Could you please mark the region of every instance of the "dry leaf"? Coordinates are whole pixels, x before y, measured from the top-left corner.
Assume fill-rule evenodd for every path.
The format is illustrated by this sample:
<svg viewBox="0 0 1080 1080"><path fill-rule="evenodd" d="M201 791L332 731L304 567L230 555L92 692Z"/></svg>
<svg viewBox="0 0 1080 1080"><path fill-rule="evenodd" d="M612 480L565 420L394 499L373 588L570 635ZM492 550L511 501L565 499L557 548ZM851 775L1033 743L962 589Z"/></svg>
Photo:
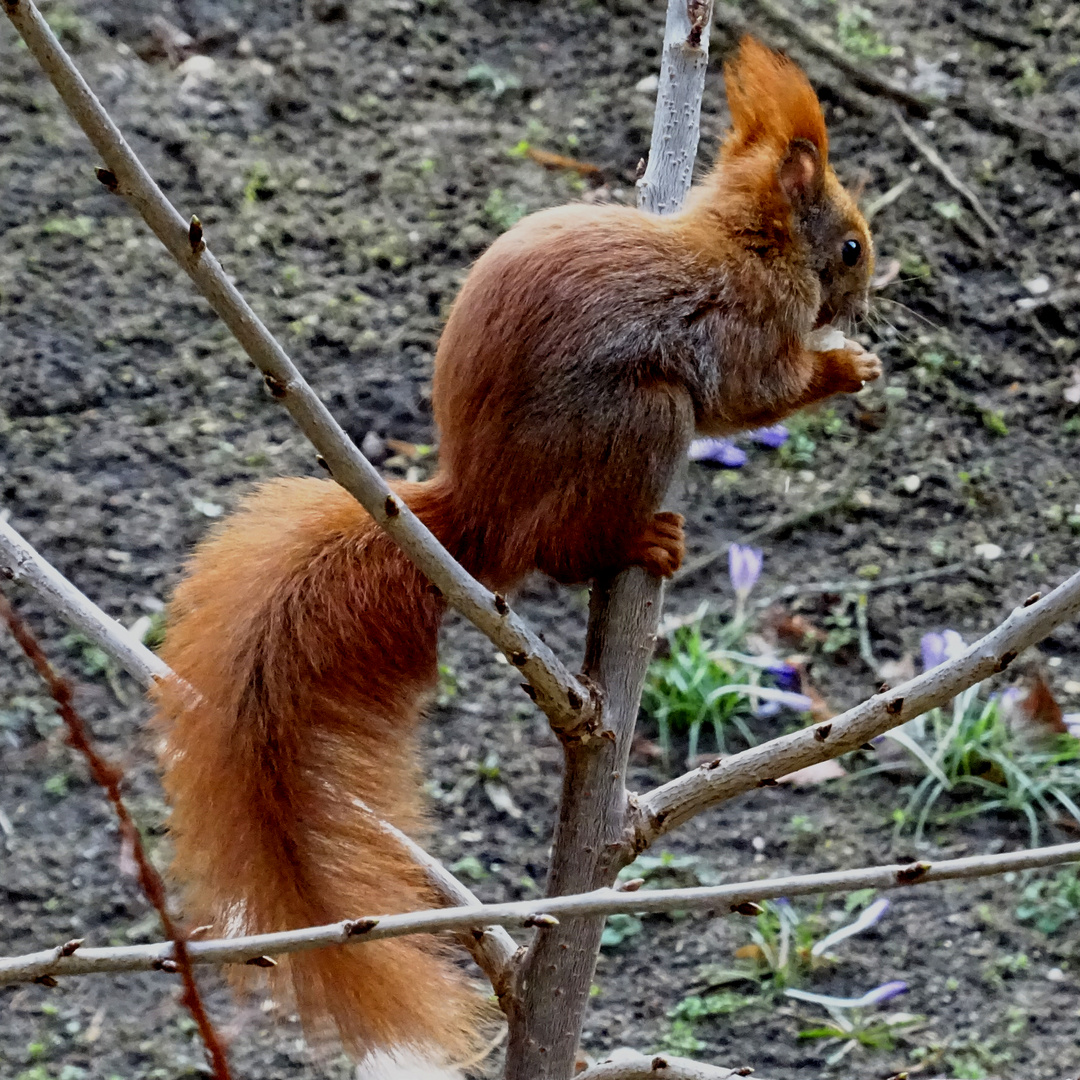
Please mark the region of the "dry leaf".
<svg viewBox="0 0 1080 1080"><path fill-rule="evenodd" d="M422 456L424 452L419 445L394 438L385 438L384 443L385 447L395 453L403 455L411 460L416 461Z"/></svg>
<svg viewBox="0 0 1080 1080"><path fill-rule="evenodd" d="M765 615L766 622L776 633L779 637L800 644L809 641L822 643L826 640L827 634L815 625L806 617L800 614L792 615L780 608L771 608Z"/></svg>
<svg viewBox="0 0 1080 1080"><path fill-rule="evenodd" d="M1036 673L1027 694L1022 698L1011 702L1006 698L1004 707L1007 721L1014 732L1029 743L1043 742L1068 731L1061 707L1041 674Z"/></svg>

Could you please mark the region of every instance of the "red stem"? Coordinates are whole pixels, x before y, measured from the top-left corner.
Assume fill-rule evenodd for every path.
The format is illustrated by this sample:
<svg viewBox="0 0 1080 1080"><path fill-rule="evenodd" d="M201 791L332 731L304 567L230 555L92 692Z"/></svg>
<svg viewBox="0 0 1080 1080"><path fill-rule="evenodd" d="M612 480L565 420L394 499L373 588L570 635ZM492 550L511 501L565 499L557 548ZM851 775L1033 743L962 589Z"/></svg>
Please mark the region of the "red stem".
<svg viewBox="0 0 1080 1080"><path fill-rule="evenodd" d="M181 1000L194 1018L211 1060L216 1080L232 1080L226 1054L206 1010L197 986L188 954L186 933L169 916L164 882L146 854L137 829L123 800L120 789L122 773L102 757L92 745L86 724L74 707L71 685L53 670L38 641L4 596L0 592L0 616L7 624L13 636L48 688L68 731L66 742L85 756L93 778L104 791L119 820L122 841L130 844L137 868L138 881L145 895L160 917L165 934L173 945L173 959L184 988Z"/></svg>

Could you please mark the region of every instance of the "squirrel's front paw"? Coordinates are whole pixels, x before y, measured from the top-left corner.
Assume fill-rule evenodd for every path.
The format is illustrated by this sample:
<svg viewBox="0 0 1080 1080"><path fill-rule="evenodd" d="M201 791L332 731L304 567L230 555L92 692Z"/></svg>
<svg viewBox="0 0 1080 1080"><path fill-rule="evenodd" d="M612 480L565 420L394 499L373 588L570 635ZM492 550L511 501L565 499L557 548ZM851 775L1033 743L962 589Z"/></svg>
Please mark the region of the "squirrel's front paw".
<svg viewBox="0 0 1080 1080"><path fill-rule="evenodd" d="M848 339L845 343L847 350L854 354L851 365L852 376L862 384L877 379L883 374L883 369L880 359L874 354L864 349L858 342Z"/></svg>
<svg viewBox="0 0 1080 1080"><path fill-rule="evenodd" d="M832 381L836 391L846 393L856 393L868 382L880 377L883 372L881 361L876 355L868 351L859 343L852 339L845 339L844 347L828 354L832 371Z"/></svg>
<svg viewBox="0 0 1080 1080"><path fill-rule="evenodd" d="M631 547L628 560L631 565L639 565L652 575L659 577L669 577L677 571L682 563L685 551L682 515L670 512L661 512L656 514Z"/></svg>

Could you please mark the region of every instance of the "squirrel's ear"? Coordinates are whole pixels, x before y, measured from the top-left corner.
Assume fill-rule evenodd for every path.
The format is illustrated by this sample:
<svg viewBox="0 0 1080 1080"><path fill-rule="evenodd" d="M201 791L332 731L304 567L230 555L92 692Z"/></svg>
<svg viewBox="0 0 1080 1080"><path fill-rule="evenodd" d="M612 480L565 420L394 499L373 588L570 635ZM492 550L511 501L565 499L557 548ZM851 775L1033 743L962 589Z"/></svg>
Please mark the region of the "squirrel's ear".
<svg viewBox="0 0 1080 1080"><path fill-rule="evenodd" d="M816 201L820 195L823 183L823 169L820 155L816 146L807 139L798 138L793 140L789 145L786 153L780 164L778 173L780 186L790 203L795 206L806 206Z"/></svg>

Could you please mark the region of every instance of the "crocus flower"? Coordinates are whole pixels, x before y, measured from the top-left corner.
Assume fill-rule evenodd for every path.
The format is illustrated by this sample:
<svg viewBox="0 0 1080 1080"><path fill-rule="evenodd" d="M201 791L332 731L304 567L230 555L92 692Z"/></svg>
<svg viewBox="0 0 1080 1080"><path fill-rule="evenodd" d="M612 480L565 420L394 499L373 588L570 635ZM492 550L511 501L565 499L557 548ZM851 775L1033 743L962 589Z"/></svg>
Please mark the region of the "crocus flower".
<svg viewBox="0 0 1080 1080"><path fill-rule="evenodd" d="M748 459L746 453L729 440L718 438L701 438L691 442L688 452L690 461L707 462L729 468L738 468L744 465Z"/></svg>
<svg viewBox="0 0 1080 1080"><path fill-rule="evenodd" d="M897 980L883 984L857 998L842 998L795 989L785 989L785 995L798 1000L821 1005L829 1009L858 1009L880 1004L906 992L909 986L906 982Z"/></svg>
<svg viewBox="0 0 1080 1080"><path fill-rule="evenodd" d="M960 634L953 630L948 629L940 633L926 633L921 640L922 662L924 671L928 671L963 654L966 646Z"/></svg>
<svg viewBox="0 0 1080 1080"><path fill-rule="evenodd" d="M805 695L759 685L731 683L718 687L711 692L708 698L709 705L723 697L730 695L749 697L753 700L759 699L766 702L773 702L798 712L808 712L813 706L811 699Z"/></svg>
<svg viewBox="0 0 1080 1080"><path fill-rule="evenodd" d="M772 426L753 430L748 433L750 439L772 449L780 448L787 440L790 434L784 425L778 424Z"/></svg>
<svg viewBox="0 0 1080 1080"><path fill-rule="evenodd" d="M799 671L791 664L780 662L771 665L765 669L779 689L799 694L801 690L801 679Z"/></svg>
<svg viewBox="0 0 1080 1080"><path fill-rule="evenodd" d="M1064 714L1062 718L1070 735L1080 739L1080 712Z"/></svg>
<svg viewBox="0 0 1080 1080"><path fill-rule="evenodd" d="M737 596L744 601L754 587L761 573L763 562L763 552L759 549L732 543L729 548L729 573L731 582Z"/></svg>
<svg viewBox="0 0 1080 1080"><path fill-rule="evenodd" d="M856 935L876 924L884 915L889 907L889 899L881 898L871 904L852 922L836 930L814 945L811 951L812 956L822 956L828 949L846 938Z"/></svg>

